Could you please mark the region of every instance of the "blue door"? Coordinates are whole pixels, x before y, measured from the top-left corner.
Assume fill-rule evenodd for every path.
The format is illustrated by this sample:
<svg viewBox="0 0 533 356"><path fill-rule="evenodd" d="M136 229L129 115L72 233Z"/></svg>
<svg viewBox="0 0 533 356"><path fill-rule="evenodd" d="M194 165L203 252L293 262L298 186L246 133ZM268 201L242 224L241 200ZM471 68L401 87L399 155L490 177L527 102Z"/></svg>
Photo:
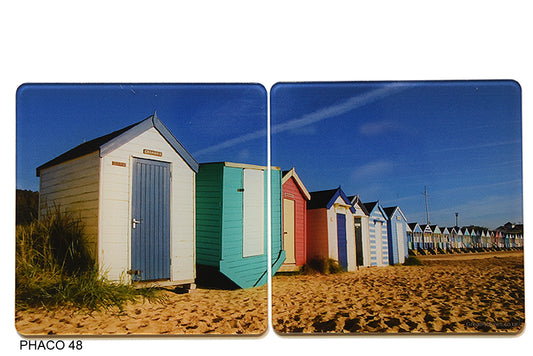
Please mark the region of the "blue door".
<svg viewBox="0 0 533 356"><path fill-rule="evenodd" d="M164 279L170 279L170 163L134 158L133 163L132 190L131 251L132 276L134 280L140 281Z"/></svg>
<svg viewBox="0 0 533 356"><path fill-rule="evenodd" d="M343 214L337 214L337 233L338 251L338 255L339 263L345 271L347 269L348 264L347 262L347 258L346 235L346 216Z"/></svg>

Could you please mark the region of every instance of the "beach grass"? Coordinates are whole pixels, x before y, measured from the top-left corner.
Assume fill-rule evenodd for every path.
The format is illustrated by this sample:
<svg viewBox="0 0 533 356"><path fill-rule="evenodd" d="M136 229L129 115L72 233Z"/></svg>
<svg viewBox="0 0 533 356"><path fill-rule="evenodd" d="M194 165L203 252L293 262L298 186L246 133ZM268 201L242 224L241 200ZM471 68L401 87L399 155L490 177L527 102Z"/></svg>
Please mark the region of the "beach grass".
<svg viewBox="0 0 533 356"><path fill-rule="evenodd" d="M67 306L71 306L82 309L95 310L114 308L122 309L126 302L144 298L155 300L161 299L157 290L152 288L138 289L126 283L116 283L108 281L98 272L98 268L87 243L82 222L77 218L63 211L58 207L54 207L41 220L34 220L28 224L16 226L16 281L15 300L17 309L24 309L34 307L43 307L47 309L52 309Z"/></svg>

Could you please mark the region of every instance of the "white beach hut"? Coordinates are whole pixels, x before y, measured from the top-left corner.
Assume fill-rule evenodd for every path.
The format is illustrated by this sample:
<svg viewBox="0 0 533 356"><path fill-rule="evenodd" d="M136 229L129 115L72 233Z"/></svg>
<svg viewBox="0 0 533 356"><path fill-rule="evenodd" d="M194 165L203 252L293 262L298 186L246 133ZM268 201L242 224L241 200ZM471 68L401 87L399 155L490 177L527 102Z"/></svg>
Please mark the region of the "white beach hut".
<svg viewBox="0 0 533 356"><path fill-rule="evenodd" d="M40 192L39 213L42 217L52 205L60 206L61 210L68 211L80 217L85 227L85 232L94 257L98 264L102 275L113 281L120 280L146 282L168 285L193 284L195 279L195 178L199 165L155 115L119 130L84 143L51 160L37 168L37 175L40 179Z"/></svg>

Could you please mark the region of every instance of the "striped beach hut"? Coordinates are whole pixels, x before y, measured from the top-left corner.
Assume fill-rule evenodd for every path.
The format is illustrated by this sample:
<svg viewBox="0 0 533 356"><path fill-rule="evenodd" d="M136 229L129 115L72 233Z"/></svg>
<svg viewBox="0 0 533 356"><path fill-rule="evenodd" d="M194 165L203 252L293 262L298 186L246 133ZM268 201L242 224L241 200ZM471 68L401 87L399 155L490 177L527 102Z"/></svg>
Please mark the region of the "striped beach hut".
<svg viewBox="0 0 533 356"><path fill-rule="evenodd" d="M199 283L245 288L260 286L267 282L267 228L268 220L267 216L268 172L267 167L254 165L228 162L200 163L196 184L196 232L196 259ZM271 229L272 233L272 271L274 274L286 258L282 249L281 224L281 171L276 167L271 168L271 191L272 213Z"/></svg>
<svg viewBox="0 0 533 356"><path fill-rule="evenodd" d="M442 227L441 230L441 248L445 250L449 249L451 247L450 240L450 233L447 227Z"/></svg>
<svg viewBox="0 0 533 356"><path fill-rule="evenodd" d="M385 207L383 209L388 218L387 225L388 254L389 260L389 264L395 264L404 263L405 259L408 255L407 226L407 219L399 206L394 206L392 207Z"/></svg>
<svg viewBox="0 0 533 356"><path fill-rule="evenodd" d="M434 248L433 234L430 224L425 224L427 225L423 225L423 238L424 240L423 245L423 249L425 250Z"/></svg>
<svg viewBox="0 0 533 356"><path fill-rule="evenodd" d="M387 216L378 201L365 203L364 205L369 214L369 230L370 242L371 266L385 266L389 264L388 257L389 253L387 231Z"/></svg>
<svg viewBox="0 0 533 356"><path fill-rule="evenodd" d="M323 257L335 259L346 271L352 271L356 269L356 254L354 224L353 214L355 210L350 201L340 187L336 189L312 192L310 194L312 198L308 201L307 210L307 258Z"/></svg>
<svg viewBox="0 0 533 356"><path fill-rule="evenodd" d="M442 233L438 225L430 225L430 227L432 234L432 240L434 244L434 248L436 249L438 248L442 249Z"/></svg>
<svg viewBox="0 0 533 356"><path fill-rule="evenodd" d="M456 227L448 227L448 229L450 236L450 246L453 250L454 249L458 248L457 241L457 231Z"/></svg>
<svg viewBox="0 0 533 356"><path fill-rule="evenodd" d="M470 230L469 228L463 227L462 229L463 235L464 247L468 249L472 248L473 247L471 239L471 235Z"/></svg>
<svg viewBox="0 0 533 356"><path fill-rule="evenodd" d="M286 258L280 269L282 271L293 271L306 264L307 252L307 202L312 198L293 167L291 170L283 172L282 183L283 205L283 250L285 250Z"/></svg>
<svg viewBox="0 0 533 356"><path fill-rule="evenodd" d="M369 215L364 205L361 201L358 195L348 197L355 211L354 216L354 225L356 244L356 266L370 266L370 246L369 223Z"/></svg>
<svg viewBox="0 0 533 356"><path fill-rule="evenodd" d="M410 249L414 250L423 249L423 232L419 224L417 223L409 223L408 225L411 231L411 234Z"/></svg>
<svg viewBox="0 0 533 356"><path fill-rule="evenodd" d="M199 165L193 158L154 114L144 120L82 144L53 159L37 168L37 174L40 178L40 216L47 214L47 207L57 204L80 217L86 228L86 235L102 274L112 281L119 281L126 276L127 281L151 282L163 285L194 284L196 271L194 262L195 250L195 178Z"/></svg>

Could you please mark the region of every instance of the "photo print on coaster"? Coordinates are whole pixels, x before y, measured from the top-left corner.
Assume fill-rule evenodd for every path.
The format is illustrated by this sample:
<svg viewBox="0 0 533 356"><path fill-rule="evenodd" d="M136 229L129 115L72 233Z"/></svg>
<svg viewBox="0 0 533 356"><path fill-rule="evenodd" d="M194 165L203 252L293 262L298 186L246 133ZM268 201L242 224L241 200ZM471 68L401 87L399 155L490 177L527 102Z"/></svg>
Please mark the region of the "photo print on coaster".
<svg viewBox="0 0 533 356"><path fill-rule="evenodd" d="M259 335L267 330L267 273L267 92L260 84L22 84L17 91L16 307L15 326L21 335L186 335L190 334L227 335ZM272 175L281 181L281 170L272 169Z"/></svg>
<svg viewBox="0 0 533 356"><path fill-rule="evenodd" d="M524 293L521 91L518 82L509 81L438 81L278 83L271 90L271 124L272 164L282 168L282 206L284 263L272 278L272 326L281 335L371 333L514 334L523 330L525 320Z"/></svg>

